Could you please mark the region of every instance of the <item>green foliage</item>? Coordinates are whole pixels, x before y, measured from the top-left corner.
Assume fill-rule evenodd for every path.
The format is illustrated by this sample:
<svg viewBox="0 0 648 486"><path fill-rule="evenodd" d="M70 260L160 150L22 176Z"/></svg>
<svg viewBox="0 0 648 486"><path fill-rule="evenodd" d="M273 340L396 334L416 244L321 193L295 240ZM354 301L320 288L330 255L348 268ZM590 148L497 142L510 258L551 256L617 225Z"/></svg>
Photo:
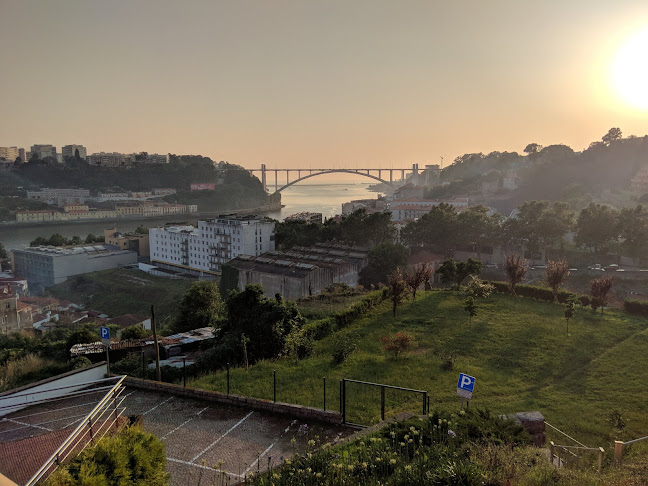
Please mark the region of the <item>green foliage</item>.
<svg viewBox="0 0 648 486"><path fill-rule="evenodd" d="M164 451L164 445L160 439L138 427L129 427L122 430L117 434L105 437L92 447L85 450L67 464L60 466L54 474L47 481L48 486L94 485L117 486L137 485L142 486L164 486L168 484L168 475L166 471L166 459Z"/></svg>
<svg viewBox="0 0 648 486"><path fill-rule="evenodd" d="M219 291L222 298L226 299L230 291L238 291L239 275L239 270L232 266L225 264L222 267L222 271L219 286Z"/></svg>
<svg viewBox="0 0 648 486"><path fill-rule="evenodd" d="M437 271L440 277L442 283L453 284L458 290L460 287L462 282L470 275L479 275L483 268L483 264L481 261L470 258L465 261L457 261L448 257Z"/></svg>
<svg viewBox="0 0 648 486"><path fill-rule="evenodd" d="M481 280L478 276L472 275L469 280L464 290L464 294L468 297L479 298L488 298L493 291L494 290L494 286L486 281Z"/></svg>
<svg viewBox="0 0 648 486"><path fill-rule="evenodd" d="M359 282L366 288L386 283L389 275L399 267L405 267L407 263L407 259L409 255L409 251L406 247L399 243L383 242L371 249L369 253L367 266L359 272Z"/></svg>
<svg viewBox="0 0 648 486"><path fill-rule="evenodd" d="M66 341L65 347L68 352L74 345L79 344L83 344L96 342L100 341L99 335L87 328L83 328L74 331L69 335Z"/></svg>
<svg viewBox="0 0 648 486"><path fill-rule="evenodd" d="M390 299L392 302L392 308L393 316L396 317L397 307L403 303L407 296L409 288L399 267L388 276L388 286Z"/></svg>
<svg viewBox="0 0 648 486"><path fill-rule="evenodd" d="M6 250L1 241L0 243L0 260L5 259L8 257Z"/></svg>
<svg viewBox="0 0 648 486"><path fill-rule="evenodd" d="M580 213L576 225L575 243L579 246L588 247L593 254L594 261L596 261L601 250L611 243L618 236L617 213L612 208L598 204L590 203L588 207L584 208Z"/></svg>
<svg viewBox="0 0 648 486"><path fill-rule="evenodd" d="M464 309L469 315L470 321L471 321L473 317L477 315L478 306L475 301L475 298L472 296L467 296L464 302Z"/></svg>
<svg viewBox="0 0 648 486"><path fill-rule="evenodd" d="M87 357L83 356L80 356L70 361L70 369L74 370L81 369L88 367L92 365L92 363Z"/></svg>
<svg viewBox="0 0 648 486"><path fill-rule="evenodd" d="M626 299L624 302L624 309L626 313L648 317L648 301L641 301L630 299Z"/></svg>
<svg viewBox="0 0 648 486"><path fill-rule="evenodd" d="M48 238L45 238L40 236L30 242L30 247L41 246L58 246L56 247L64 246L79 245L85 242L86 244L103 243L105 238L103 236L94 236L93 234L89 234L83 242L79 236L74 236L68 239L57 233Z"/></svg>
<svg viewBox="0 0 648 486"><path fill-rule="evenodd" d="M374 291L369 293L359 301L350 306L347 310L340 312L335 315L336 326L341 329L347 326L362 316L368 313L371 309L385 300L389 297L389 288L383 288L382 290Z"/></svg>
<svg viewBox="0 0 648 486"><path fill-rule="evenodd" d="M349 355L356 349L356 345L350 339L348 335L345 336L339 335L334 338L332 349L333 349L332 356L334 365L339 365L346 361Z"/></svg>
<svg viewBox="0 0 648 486"><path fill-rule="evenodd" d="M121 340L138 339L142 339L146 337L151 335L151 332L146 330L142 325L133 325L122 330L120 338Z"/></svg>
<svg viewBox="0 0 648 486"><path fill-rule="evenodd" d="M554 294L551 288L529 285L518 285L516 288L516 296L523 297L549 302L554 302ZM557 292L556 297L557 302L564 303L571 298L575 298L582 306L586 306L590 305L590 297L586 295L577 295L565 290L561 290ZM491 281L490 284L493 285L495 292L507 294L511 293L510 285L505 282Z"/></svg>
<svg viewBox="0 0 648 486"><path fill-rule="evenodd" d="M330 334L333 330L335 323L334 319L330 317L321 319L308 321L304 326L304 328L306 335L309 339L317 341L322 339Z"/></svg>
<svg viewBox="0 0 648 486"><path fill-rule="evenodd" d="M178 308L178 316L173 325L173 332L185 332L194 329L217 326L222 315L224 308L218 287L213 281L200 281L192 284L188 291L185 293Z"/></svg>
<svg viewBox="0 0 648 486"><path fill-rule="evenodd" d="M648 212L641 204L633 208L624 208L619 212L618 219L619 235L623 242L622 245L627 254L631 256L635 262L641 256L645 249L648 238Z"/></svg>
<svg viewBox="0 0 648 486"><path fill-rule="evenodd" d="M146 227L142 225L140 225L134 230L135 234L147 234L149 233L149 229Z"/></svg>

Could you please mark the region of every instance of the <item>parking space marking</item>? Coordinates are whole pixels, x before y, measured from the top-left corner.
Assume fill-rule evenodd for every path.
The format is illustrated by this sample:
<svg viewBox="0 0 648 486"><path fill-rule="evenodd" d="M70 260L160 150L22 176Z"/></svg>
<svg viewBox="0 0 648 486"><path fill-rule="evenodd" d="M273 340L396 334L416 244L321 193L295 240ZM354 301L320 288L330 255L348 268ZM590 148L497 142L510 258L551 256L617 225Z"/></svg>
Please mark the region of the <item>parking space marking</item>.
<svg viewBox="0 0 648 486"><path fill-rule="evenodd" d="M3 420L28 427L31 427L43 430L50 432L52 432L52 429L38 425L34 424L31 424L24 422L8 418L4 418ZM16 429L11 429L14 430L18 430Z"/></svg>
<svg viewBox="0 0 648 486"><path fill-rule="evenodd" d="M201 410L195 414L195 416L188 419L177 427L166 434L162 437L161 436L162 441L178 430L188 423L195 419L196 417L201 415L204 411L208 409L210 407L206 407Z"/></svg>
<svg viewBox="0 0 648 486"><path fill-rule="evenodd" d="M239 426L252 415L254 414L254 411L251 411L244 417L240 420L215 441L213 442L206 448L191 460L190 462L193 463L201 456L203 455L235 429Z"/></svg>
<svg viewBox="0 0 648 486"><path fill-rule="evenodd" d="M142 414L144 416L151 412L155 410L162 405L172 400L174 398L173 396L155 406Z"/></svg>
<svg viewBox="0 0 648 486"><path fill-rule="evenodd" d="M284 432L275 439L257 458L244 472L243 475L244 476L259 462L261 458L265 456L276 444L289 430L291 427L297 423L297 420L293 420L288 427L284 430Z"/></svg>
<svg viewBox="0 0 648 486"><path fill-rule="evenodd" d="M180 464L198 468L207 470L215 472L220 472L239 478L239 479L245 476L219 469L216 469L212 467L207 466L173 458L167 457L166 459L169 461Z"/></svg>

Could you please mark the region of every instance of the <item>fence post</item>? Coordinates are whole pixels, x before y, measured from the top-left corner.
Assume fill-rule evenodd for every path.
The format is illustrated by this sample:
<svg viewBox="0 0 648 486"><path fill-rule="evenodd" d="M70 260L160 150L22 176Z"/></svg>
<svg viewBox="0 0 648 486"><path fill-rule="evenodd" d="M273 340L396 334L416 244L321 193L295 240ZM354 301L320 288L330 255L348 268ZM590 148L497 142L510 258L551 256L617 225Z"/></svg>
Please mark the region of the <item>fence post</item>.
<svg viewBox="0 0 648 486"><path fill-rule="evenodd" d="M426 411L428 400L426 391L424 391L423 394L423 415L426 415Z"/></svg>
<svg viewBox="0 0 648 486"><path fill-rule="evenodd" d="M346 424L346 383L345 379L342 379L341 383L342 387L342 414L343 424Z"/></svg>
<svg viewBox="0 0 648 486"><path fill-rule="evenodd" d="M227 394L229 397L230 391L230 364L228 361L227 366Z"/></svg>
<svg viewBox="0 0 648 486"><path fill-rule="evenodd" d="M276 370L273 370L273 400L276 404Z"/></svg>
<svg viewBox="0 0 648 486"><path fill-rule="evenodd" d="M622 462L622 459L624 444L622 441L615 441L614 456L614 463L616 466L620 466Z"/></svg>
<svg viewBox="0 0 648 486"><path fill-rule="evenodd" d="M602 447L599 447L598 462L598 472L600 473L602 469L602 465L605 451Z"/></svg>
<svg viewBox="0 0 648 486"><path fill-rule="evenodd" d="M553 441L550 441L550 462L553 466L554 465L554 461L555 453L554 455L555 445ZM560 461L558 461L558 466L560 466Z"/></svg>
<svg viewBox="0 0 648 486"><path fill-rule="evenodd" d="M186 388L186 356L185 356L181 359L183 359L183 387Z"/></svg>
<svg viewBox="0 0 648 486"><path fill-rule="evenodd" d="M326 377L323 377L323 410L326 411Z"/></svg>
<svg viewBox="0 0 648 486"><path fill-rule="evenodd" d="M342 413L342 380L340 380L339 383L339 409L341 415Z"/></svg>
<svg viewBox="0 0 648 486"><path fill-rule="evenodd" d="M381 386L381 420L384 421L385 419L385 387L383 386Z"/></svg>

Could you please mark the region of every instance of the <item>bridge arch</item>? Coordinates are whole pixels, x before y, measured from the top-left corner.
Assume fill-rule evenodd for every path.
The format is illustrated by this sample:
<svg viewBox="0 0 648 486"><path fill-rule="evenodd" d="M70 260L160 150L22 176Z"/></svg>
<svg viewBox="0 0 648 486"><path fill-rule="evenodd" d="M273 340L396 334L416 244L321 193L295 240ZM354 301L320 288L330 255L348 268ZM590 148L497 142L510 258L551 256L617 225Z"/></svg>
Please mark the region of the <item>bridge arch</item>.
<svg viewBox="0 0 648 486"><path fill-rule="evenodd" d="M276 190L276 192L280 192L297 183L306 179L313 177L327 174L338 173L347 173L367 177L388 185L393 188L396 188L391 182L383 179L377 176L363 172L347 169L331 169L323 171L306 175L288 183Z"/></svg>

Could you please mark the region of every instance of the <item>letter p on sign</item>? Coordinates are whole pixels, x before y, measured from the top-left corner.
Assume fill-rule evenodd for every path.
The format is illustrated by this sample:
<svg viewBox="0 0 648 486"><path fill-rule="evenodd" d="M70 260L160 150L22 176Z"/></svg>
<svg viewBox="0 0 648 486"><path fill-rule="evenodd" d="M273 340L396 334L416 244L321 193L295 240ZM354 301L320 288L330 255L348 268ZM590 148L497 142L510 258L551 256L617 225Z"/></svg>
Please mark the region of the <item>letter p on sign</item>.
<svg viewBox="0 0 648 486"><path fill-rule="evenodd" d="M469 375L461 373L458 380L457 387L457 394L461 397L471 399L476 379Z"/></svg>

